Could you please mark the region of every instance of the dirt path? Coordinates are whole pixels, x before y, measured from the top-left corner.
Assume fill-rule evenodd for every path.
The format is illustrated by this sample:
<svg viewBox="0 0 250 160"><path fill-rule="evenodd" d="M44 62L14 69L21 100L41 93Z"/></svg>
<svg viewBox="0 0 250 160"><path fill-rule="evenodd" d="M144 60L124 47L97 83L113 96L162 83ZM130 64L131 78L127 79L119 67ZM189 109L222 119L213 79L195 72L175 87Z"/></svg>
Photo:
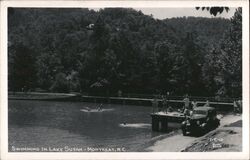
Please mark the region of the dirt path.
<svg viewBox="0 0 250 160"><path fill-rule="evenodd" d="M224 127L222 126L227 125L242 119L242 116L238 114L236 115L232 114L228 114L230 115L227 115L223 117L222 118L220 122L220 127Z"/></svg>
<svg viewBox="0 0 250 160"><path fill-rule="evenodd" d="M155 142L154 145L149 147L145 149L146 151L163 152L178 152L184 149L194 142L201 138L207 136L205 135L201 137L197 137L183 136L180 131L179 133L170 137ZM231 114L229 115L221 116L221 124L219 128L217 129L219 129L225 125L226 125L230 124L239 120L241 120L241 115L235 115Z"/></svg>
<svg viewBox="0 0 250 160"><path fill-rule="evenodd" d="M182 134L178 134L168 138L166 138L160 141L158 141L152 146L146 149L146 151L163 152L177 152L181 150L187 146L197 138L193 137L183 136Z"/></svg>

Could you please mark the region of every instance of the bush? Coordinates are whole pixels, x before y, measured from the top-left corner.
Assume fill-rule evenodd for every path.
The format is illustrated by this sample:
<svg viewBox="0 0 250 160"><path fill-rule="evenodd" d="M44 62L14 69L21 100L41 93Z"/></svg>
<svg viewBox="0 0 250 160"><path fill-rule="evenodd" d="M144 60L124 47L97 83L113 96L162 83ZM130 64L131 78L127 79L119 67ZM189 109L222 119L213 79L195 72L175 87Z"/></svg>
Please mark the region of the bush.
<svg viewBox="0 0 250 160"><path fill-rule="evenodd" d="M67 79L65 74L63 73L58 73L56 76L55 81L52 86L51 85L50 91L54 92L58 92L63 93L69 92L69 83Z"/></svg>

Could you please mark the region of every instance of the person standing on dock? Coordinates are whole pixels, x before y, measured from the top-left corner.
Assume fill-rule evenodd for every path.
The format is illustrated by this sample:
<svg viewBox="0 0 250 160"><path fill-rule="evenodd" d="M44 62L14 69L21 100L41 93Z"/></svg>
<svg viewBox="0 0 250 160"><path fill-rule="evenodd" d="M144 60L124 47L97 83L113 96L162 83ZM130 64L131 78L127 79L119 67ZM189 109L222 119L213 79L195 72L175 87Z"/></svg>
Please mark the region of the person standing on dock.
<svg viewBox="0 0 250 160"><path fill-rule="evenodd" d="M162 107L165 112L167 112L168 108L167 104L168 106L167 101L167 100L166 96L162 96Z"/></svg>
<svg viewBox="0 0 250 160"><path fill-rule="evenodd" d="M237 102L240 114L241 112L242 114L242 100L238 100Z"/></svg>
<svg viewBox="0 0 250 160"><path fill-rule="evenodd" d="M187 94L183 100L184 102L184 110L189 108L189 105L190 101L188 96Z"/></svg>
<svg viewBox="0 0 250 160"><path fill-rule="evenodd" d="M122 97L122 91L120 90L118 90L118 97Z"/></svg>
<svg viewBox="0 0 250 160"><path fill-rule="evenodd" d="M152 102L152 106L154 111L156 107L157 111L158 111L158 102L156 97L155 97Z"/></svg>
<svg viewBox="0 0 250 160"><path fill-rule="evenodd" d="M185 117L190 116L190 107L189 109L190 105L190 101L188 95L186 95L184 99L183 98L184 104L183 112Z"/></svg>

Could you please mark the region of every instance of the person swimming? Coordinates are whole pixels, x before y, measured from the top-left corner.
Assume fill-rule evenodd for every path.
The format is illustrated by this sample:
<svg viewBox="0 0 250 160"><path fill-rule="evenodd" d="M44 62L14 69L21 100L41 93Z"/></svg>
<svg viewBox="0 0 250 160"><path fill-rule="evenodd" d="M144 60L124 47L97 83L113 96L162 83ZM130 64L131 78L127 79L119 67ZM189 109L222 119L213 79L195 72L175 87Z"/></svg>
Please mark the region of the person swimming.
<svg viewBox="0 0 250 160"><path fill-rule="evenodd" d="M99 108L98 106L98 111L101 111L102 109L103 104L100 104Z"/></svg>
<svg viewBox="0 0 250 160"><path fill-rule="evenodd" d="M90 111L91 109L89 107L85 107L86 109L86 110Z"/></svg>

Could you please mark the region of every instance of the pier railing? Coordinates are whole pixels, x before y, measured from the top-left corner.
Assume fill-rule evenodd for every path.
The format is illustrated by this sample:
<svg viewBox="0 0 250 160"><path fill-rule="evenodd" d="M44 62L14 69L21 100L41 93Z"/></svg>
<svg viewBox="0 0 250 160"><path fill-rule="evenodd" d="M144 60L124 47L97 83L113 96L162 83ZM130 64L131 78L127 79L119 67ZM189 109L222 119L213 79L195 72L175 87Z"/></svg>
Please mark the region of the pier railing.
<svg viewBox="0 0 250 160"><path fill-rule="evenodd" d="M82 95L89 96L93 96L110 97L115 97L132 98L150 99L158 98L156 99L162 99L162 96L166 96L166 98L170 100L179 101L184 99L184 96L169 95L169 96L157 94L139 94L123 93L123 94L119 96L118 94L97 94L99 95L92 94L90 95L86 93ZM240 100L242 98L230 97L218 97L220 96L214 97L209 97L193 96L189 96L190 101L194 101L192 100L199 101L207 101L207 100L211 102L217 102L232 103L236 100Z"/></svg>
<svg viewBox="0 0 250 160"><path fill-rule="evenodd" d="M86 102L103 103L124 104L129 105L139 105L152 106L152 102L155 98L158 102L160 107L162 105L162 101L163 101L162 95L157 95L135 94L124 94L117 96L119 95L94 95L75 93L65 94L67 93L43 93L33 92L25 93L17 92L14 94L10 92L9 93L9 99L39 100L62 101L82 101ZM199 106L204 105L208 99L210 105L216 107L224 109L225 108L233 108L233 103L235 100L239 100L239 98L229 98L207 97L203 97L189 96L190 102L194 100L196 101ZM183 107L184 103L183 99L185 98L182 96L173 96L171 95L166 97L167 99L168 104L174 107L178 108Z"/></svg>
<svg viewBox="0 0 250 160"><path fill-rule="evenodd" d="M167 96L165 97L169 100L176 101L182 101L184 98L184 96L169 95L169 96L157 94L138 94L128 93L124 93L120 95L116 94L103 94L97 93L99 94L80 93L63 93L37 92L13 92L9 91L8 93L9 95L22 96L28 95L32 96L71 96L78 95L96 97L101 97L105 98L112 97L116 97L128 99L128 98L137 99L135 98L142 99L152 99L156 98L160 100L161 98L162 100L162 96ZM190 101L194 101L192 100L199 101L208 101L213 102L232 103L233 101L240 100L241 100L241 98L231 97L209 97L193 96L189 96Z"/></svg>

